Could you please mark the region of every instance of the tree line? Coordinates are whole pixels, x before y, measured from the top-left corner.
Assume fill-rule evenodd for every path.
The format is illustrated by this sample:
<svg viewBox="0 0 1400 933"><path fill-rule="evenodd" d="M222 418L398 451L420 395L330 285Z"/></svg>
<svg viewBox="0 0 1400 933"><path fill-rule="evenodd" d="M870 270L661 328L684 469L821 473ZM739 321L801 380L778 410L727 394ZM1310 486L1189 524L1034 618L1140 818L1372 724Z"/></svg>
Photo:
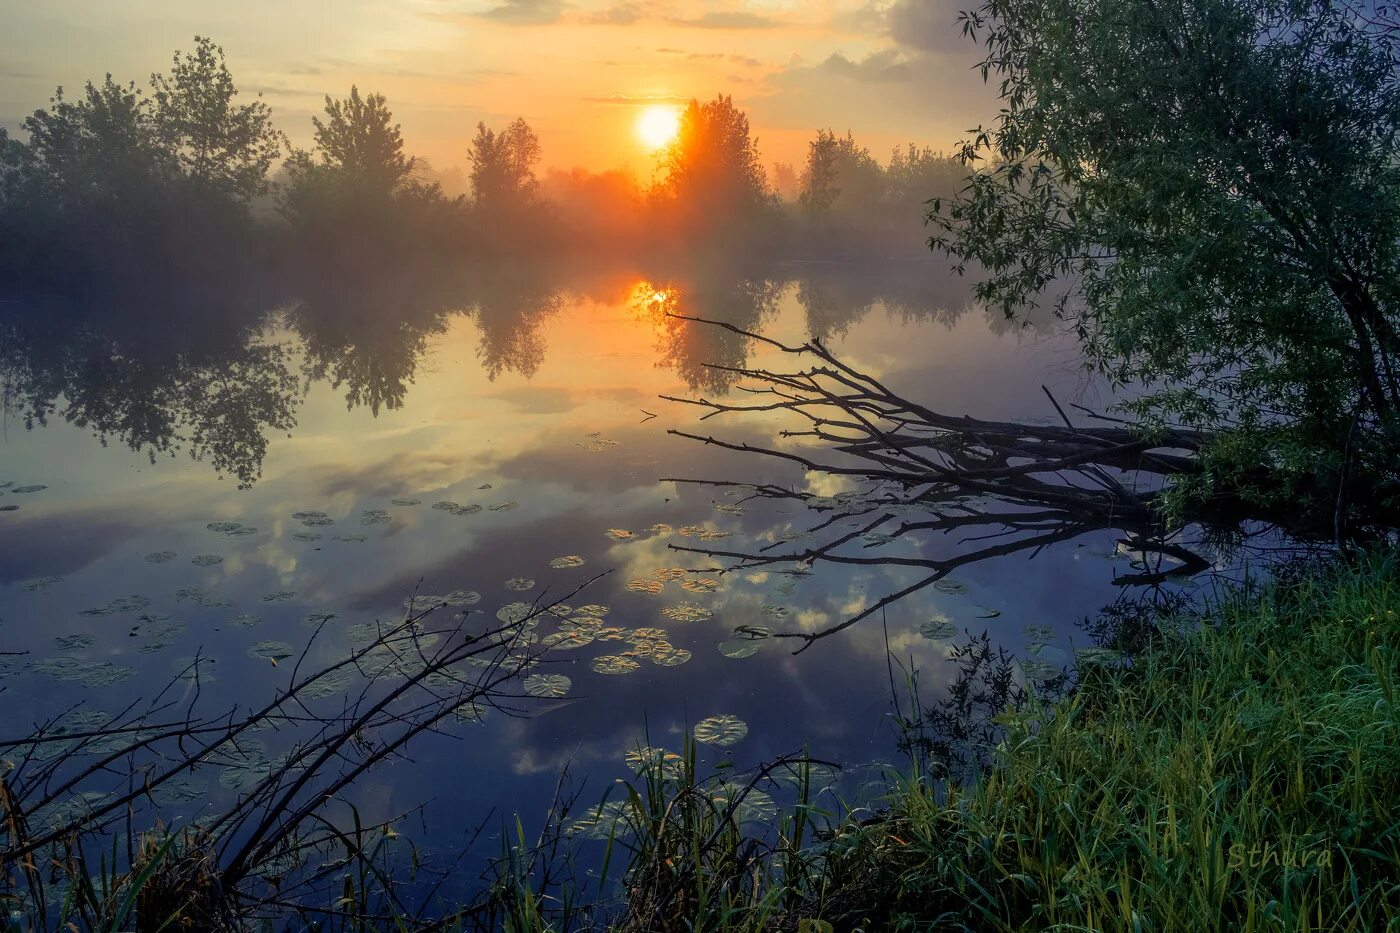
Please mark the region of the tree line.
<svg viewBox="0 0 1400 933"><path fill-rule="evenodd" d="M60 87L50 102L23 121L24 141L0 132L0 244L6 277L48 289L84 283L106 291L128 274L144 280L148 264L199 281L211 274L210 259L273 253L350 268L370 250L386 250L394 260L471 251L544 250L655 245L689 248L713 242L776 253L826 245L867 244L878 227L880 249L918 249L921 203L954 190L960 169L954 160L911 146L883 168L852 140L823 129L813 141L795 204L784 204L764 168L747 116L726 96L689 104L682 114L678 139L659 155L659 180L646 186L626 172L554 172L541 178L541 140L523 118L499 129L480 124L467 152L471 193L449 197L424 162L409 153L385 96L352 87L344 98L327 96L309 148L292 147L262 99L241 97L220 45L196 36L193 51L175 54L168 72L154 74L145 88L108 77L71 96ZM838 243L832 230L843 227L861 231ZM891 225L890 204L903 205ZM276 222L257 209L274 207Z"/></svg>

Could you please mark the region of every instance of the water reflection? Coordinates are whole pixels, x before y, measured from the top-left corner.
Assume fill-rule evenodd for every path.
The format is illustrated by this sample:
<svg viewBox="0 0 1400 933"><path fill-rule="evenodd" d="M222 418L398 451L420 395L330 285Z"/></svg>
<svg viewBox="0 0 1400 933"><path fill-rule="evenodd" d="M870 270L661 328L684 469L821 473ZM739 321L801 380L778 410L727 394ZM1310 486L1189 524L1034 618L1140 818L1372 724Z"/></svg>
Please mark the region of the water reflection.
<svg viewBox="0 0 1400 933"><path fill-rule="evenodd" d="M714 264L653 271L609 270L581 286L566 270L549 264L503 263L486 274L468 277L427 262L397 275L376 255L358 274L342 267L306 277L292 297L168 287L91 304L13 301L0 305L0 392L6 413L34 431L56 419L91 430L101 443L117 442L151 458L183 451L245 487L255 483L274 436L293 432L301 399L312 383L325 383L343 394L348 409L366 408L371 416L402 408L433 338L443 334L454 317L468 315L479 329L478 361L489 380L508 372L533 377L550 350L546 327L567 301L582 295L609 300L620 286L639 326L654 330L657 366L674 370L693 392L726 393L751 355L751 340L731 331L693 326L673 314L717 320L742 330L760 331L772 321L785 290L794 287L810 335L825 340L841 336L879 305L901 321L952 324L970 307L965 282L923 262L858 269L831 264L790 264L754 270Z"/></svg>

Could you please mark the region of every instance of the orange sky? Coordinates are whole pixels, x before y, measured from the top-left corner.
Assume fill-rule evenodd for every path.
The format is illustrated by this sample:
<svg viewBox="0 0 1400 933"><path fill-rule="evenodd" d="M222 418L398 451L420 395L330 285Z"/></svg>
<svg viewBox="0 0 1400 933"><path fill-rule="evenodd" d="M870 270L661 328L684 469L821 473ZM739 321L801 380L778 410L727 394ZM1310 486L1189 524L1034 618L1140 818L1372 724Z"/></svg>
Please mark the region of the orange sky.
<svg viewBox="0 0 1400 933"><path fill-rule="evenodd" d="M73 88L110 70L117 79L142 79L167 65L173 49L189 47L192 34L208 34L223 45L241 88L262 93L295 143L309 143L311 118L325 93L343 94L352 83L387 95L412 150L441 171L464 166L468 142L478 120L497 125L523 115L541 136L547 166L604 169L627 165L647 179L655 162L632 130L639 105L729 93L749 114L766 161L800 162L817 128L848 130L883 158L895 143L916 142L947 150L996 108L990 94L972 69L978 48L959 35L955 14L969 0L740 0L718 3L672 0L250 0L234 4L221 0L123 0L122 4L92 0L0 0L0 124L13 129L26 113L45 103L58 83Z"/></svg>

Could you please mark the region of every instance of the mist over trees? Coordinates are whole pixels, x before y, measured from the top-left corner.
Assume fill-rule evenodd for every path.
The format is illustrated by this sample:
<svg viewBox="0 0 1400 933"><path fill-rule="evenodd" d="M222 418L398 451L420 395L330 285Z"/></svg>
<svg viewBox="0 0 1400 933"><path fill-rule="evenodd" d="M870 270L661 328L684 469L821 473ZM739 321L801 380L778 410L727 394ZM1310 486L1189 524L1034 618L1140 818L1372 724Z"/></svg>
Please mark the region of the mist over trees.
<svg viewBox="0 0 1400 933"><path fill-rule="evenodd" d="M326 96L323 113L312 118L313 144L293 149L264 102L240 94L220 46L196 36L192 52L175 54L167 72L152 75L146 88L108 78L70 96L62 90L23 122L23 139L0 133L0 277L14 290L36 289L74 296L108 291L124 280L137 289L154 275L242 287L259 275L321 275L418 266L485 254L532 258L590 251L666 252L731 251L750 257L911 254L922 250L922 202L949 194L962 177L955 163L912 145L883 166L849 134L819 131L803 166L775 164L770 178L746 114L725 94L684 108L677 138L657 155L657 180L646 185L626 171L553 171L542 175L543 143L523 117L495 129L480 123L460 163L433 170L411 153L385 96L352 86L345 97ZM437 180L451 180L461 193L447 194Z"/></svg>

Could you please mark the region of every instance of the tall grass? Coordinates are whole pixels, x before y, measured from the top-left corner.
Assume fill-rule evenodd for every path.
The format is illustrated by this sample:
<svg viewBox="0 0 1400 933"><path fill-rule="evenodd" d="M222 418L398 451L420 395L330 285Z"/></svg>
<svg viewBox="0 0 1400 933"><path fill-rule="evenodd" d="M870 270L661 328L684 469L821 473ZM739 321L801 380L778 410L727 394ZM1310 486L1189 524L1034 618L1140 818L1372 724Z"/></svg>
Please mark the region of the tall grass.
<svg viewBox="0 0 1400 933"><path fill-rule="evenodd" d="M852 836L848 864L872 888L872 896L840 923L899 929L948 927L999 930L1400 930L1400 580L1394 553L1317 574L1225 597L1203 618L1179 620L1129 667L1083 665L1077 690L1056 702L1030 702L1001 720L1008 732L979 782L940 796L929 783L906 779L891 792L889 819Z"/></svg>

